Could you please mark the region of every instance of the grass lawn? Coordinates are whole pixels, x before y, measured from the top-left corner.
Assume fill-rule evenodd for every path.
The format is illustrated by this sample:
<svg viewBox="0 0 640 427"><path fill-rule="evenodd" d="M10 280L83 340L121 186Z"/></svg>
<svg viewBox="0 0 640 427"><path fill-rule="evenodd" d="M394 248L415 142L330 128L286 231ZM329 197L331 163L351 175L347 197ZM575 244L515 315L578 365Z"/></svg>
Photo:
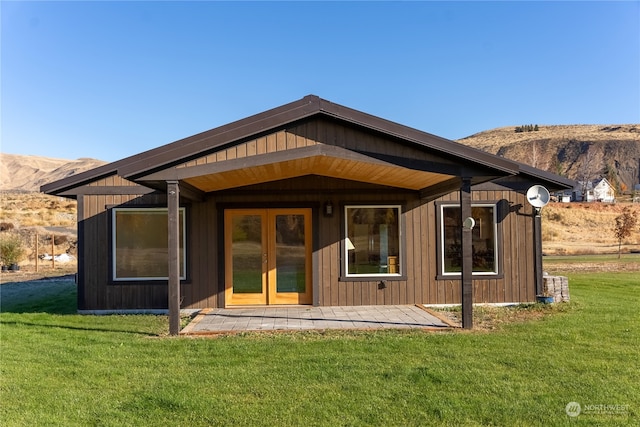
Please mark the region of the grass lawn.
<svg viewBox="0 0 640 427"><path fill-rule="evenodd" d="M62 286L58 297L40 292L21 302L3 296L0 330L0 424L4 426L63 425L161 425L352 426L502 425L640 425L640 274L636 273L570 274L571 304L558 308L544 308L541 319L502 324L494 331L429 333L418 331L255 333L215 338L168 338L166 316L81 316L73 314L74 285ZM579 402L583 412L577 417L568 417L564 409L569 402ZM14 284L0 286L0 296L9 294L10 288Z"/></svg>
<svg viewBox="0 0 640 427"><path fill-rule="evenodd" d="M613 262L618 263L640 263L640 254L634 253L622 253L619 259L616 252L615 254L582 255L557 255L545 256L542 263L546 266L553 266L559 264L583 263L587 262L592 263L609 263Z"/></svg>

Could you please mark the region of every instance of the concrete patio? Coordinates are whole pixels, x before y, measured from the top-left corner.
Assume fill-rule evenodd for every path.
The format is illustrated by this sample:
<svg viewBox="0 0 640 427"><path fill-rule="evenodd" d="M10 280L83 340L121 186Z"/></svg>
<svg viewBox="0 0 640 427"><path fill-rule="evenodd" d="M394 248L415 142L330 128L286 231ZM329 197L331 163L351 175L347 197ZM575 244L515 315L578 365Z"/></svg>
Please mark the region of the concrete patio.
<svg viewBox="0 0 640 427"><path fill-rule="evenodd" d="M395 329L445 330L456 326L423 307L412 305L396 305L394 306L366 306L332 307L295 306L279 307L251 307L227 309L218 308L202 310L181 332L182 335L199 335L233 333L248 331L280 331L337 329L368 330L388 328Z"/></svg>

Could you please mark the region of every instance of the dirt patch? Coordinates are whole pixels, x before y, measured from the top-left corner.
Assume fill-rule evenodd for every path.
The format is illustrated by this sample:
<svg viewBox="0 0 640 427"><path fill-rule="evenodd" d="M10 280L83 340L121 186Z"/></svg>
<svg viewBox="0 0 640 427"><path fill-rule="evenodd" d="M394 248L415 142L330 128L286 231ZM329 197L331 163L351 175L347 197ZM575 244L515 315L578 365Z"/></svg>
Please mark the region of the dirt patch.
<svg viewBox="0 0 640 427"><path fill-rule="evenodd" d="M568 303L544 304L531 303L504 307L492 306L474 306L473 313L473 327L474 331L491 331L500 329L502 326L519 322L535 321L552 314L569 310L572 306ZM461 327L462 321L462 315L460 307L455 307L435 310L440 317L444 317L449 323Z"/></svg>
<svg viewBox="0 0 640 427"><path fill-rule="evenodd" d="M4 286L5 285L11 283L45 280L54 278L65 277L73 279L77 271L77 265L73 264L74 265L69 264L60 266L55 268L47 267L40 267L37 273L34 266L24 266L18 271L3 271L0 275L0 285Z"/></svg>

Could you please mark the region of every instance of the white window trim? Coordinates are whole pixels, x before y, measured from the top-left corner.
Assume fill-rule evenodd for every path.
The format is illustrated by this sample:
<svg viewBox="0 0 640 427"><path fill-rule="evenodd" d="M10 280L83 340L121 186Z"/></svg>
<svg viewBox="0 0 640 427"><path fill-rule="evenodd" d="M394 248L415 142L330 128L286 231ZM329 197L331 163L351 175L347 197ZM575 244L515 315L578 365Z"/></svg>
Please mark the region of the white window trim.
<svg viewBox="0 0 640 427"><path fill-rule="evenodd" d="M386 205L382 204L378 205L351 205L345 205L344 210L344 224L343 249L345 255L344 258L344 277L354 278L371 277L401 277L403 273L403 269L404 249L402 243L402 205ZM397 209L398 215L398 243L399 247L398 264L398 273L385 273L359 274L349 273L349 247L350 240L348 236L348 215L347 213L349 208L393 208Z"/></svg>
<svg viewBox="0 0 640 427"><path fill-rule="evenodd" d="M133 207L129 208L112 208L112 230L111 235L112 243L111 265L112 271L112 280L120 282L129 281L155 281L168 280L168 277L117 277L116 272L116 215L118 211L136 212L150 212L154 211L167 213L168 218L168 208L154 208ZM182 224L182 264L181 268L184 274L180 276L180 280L186 280L186 226L186 215L185 208L181 207L179 210L179 217L181 213L183 219Z"/></svg>
<svg viewBox="0 0 640 427"><path fill-rule="evenodd" d="M498 228L497 217L498 205L495 203L472 203L470 207L493 207L494 249L494 260L495 266L493 271L472 272L472 275L481 276L497 276L500 274L498 249ZM461 272L446 272L444 263L445 259L445 255L444 214L444 208L447 207L461 208L459 203L444 203L439 206L440 224L440 248L438 256L438 260L440 268L440 275L445 276L460 276Z"/></svg>

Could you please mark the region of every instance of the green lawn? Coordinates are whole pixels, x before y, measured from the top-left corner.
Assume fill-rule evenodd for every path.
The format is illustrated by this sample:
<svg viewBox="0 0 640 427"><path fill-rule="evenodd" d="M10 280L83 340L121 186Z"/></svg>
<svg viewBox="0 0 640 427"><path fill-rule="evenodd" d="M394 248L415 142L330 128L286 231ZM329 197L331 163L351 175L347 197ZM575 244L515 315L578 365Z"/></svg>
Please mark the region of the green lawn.
<svg viewBox="0 0 640 427"><path fill-rule="evenodd" d="M164 337L168 319L160 316L80 316L69 313L74 303L73 285L63 286L55 303L52 295L41 291L21 303L3 298L0 331L0 424L4 426L37 425L160 425L353 426L504 425L640 425L640 274L636 273L578 274L570 275L571 304L562 310L552 309L541 319L504 325L494 331L430 333L418 331L259 333L204 339ZM565 415L566 404L574 401L581 404L584 412L574 419Z"/></svg>
<svg viewBox="0 0 640 427"><path fill-rule="evenodd" d="M543 256L543 262L544 266L553 266L557 264L590 263L621 263L625 264L630 263L640 263L640 254L634 253L633 254L629 253L621 254L619 259L617 253L615 254L582 255L561 255Z"/></svg>

